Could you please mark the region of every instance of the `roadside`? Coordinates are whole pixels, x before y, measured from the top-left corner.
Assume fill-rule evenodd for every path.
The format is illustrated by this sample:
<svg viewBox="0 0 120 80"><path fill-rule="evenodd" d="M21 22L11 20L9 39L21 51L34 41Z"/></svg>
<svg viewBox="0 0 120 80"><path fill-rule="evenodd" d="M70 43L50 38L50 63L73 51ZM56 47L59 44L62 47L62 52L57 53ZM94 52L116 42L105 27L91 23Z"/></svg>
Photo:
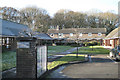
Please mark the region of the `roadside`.
<svg viewBox="0 0 120 80"><path fill-rule="evenodd" d="M76 54L66 54L66 55L52 62L50 62L52 63L47 66L48 68L48 70L54 69L59 66L67 64L76 63L83 61L85 61L85 55L80 55L76 56Z"/></svg>

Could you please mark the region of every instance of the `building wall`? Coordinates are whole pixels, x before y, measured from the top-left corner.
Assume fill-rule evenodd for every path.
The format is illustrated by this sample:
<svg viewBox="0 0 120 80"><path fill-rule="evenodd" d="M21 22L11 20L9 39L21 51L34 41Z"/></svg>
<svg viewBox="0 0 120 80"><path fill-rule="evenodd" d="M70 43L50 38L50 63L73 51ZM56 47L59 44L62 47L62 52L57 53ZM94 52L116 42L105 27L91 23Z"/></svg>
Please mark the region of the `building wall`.
<svg viewBox="0 0 120 80"><path fill-rule="evenodd" d="M78 37L80 39L85 38L83 39L88 38L104 38L105 36L105 34L103 34L100 36L97 35L99 34L92 34L92 36L88 36L87 32L86 34L82 34L82 36L81 36L78 34L73 34L73 36L70 36L69 32L68 34L64 34L63 32L63 37L60 38L69 38L74 39ZM49 33L48 35L53 38L59 38L58 34L56 33L55 32L54 36L51 36Z"/></svg>
<svg viewBox="0 0 120 80"><path fill-rule="evenodd" d="M104 46L111 46L113 48L118 45L120 44L120 40L119 42L120 39L118 38L114 39L107 39L103 41L104 43L103 42Z"/></svg>
<svg viewBox="0 0 120 80"><path fill-rule="evenodd" d="M2 46L1 44L2 48L2 51L10 51L8 50L12 51L10 50L16 50L17 45L16 38L14 37L2 37L1 41L2 39Z"/></svg>

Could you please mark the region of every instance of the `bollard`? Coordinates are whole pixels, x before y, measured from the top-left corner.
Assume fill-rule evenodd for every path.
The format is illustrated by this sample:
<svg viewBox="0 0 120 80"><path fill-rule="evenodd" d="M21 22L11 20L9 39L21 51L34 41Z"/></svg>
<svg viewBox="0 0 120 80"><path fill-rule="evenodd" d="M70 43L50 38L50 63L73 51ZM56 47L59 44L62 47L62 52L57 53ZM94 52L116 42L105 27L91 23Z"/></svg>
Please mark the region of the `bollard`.
<svg viewBox="0 0 120 80"><path fill-rule="evenodd" d="M88 55L89 62L92 62L91 55Z"/></svg>
<svg viewBox="0 0 120 80"><path fill-rule="evenodd" d="M85 55L85 61L88 61L88 55Z"/></svg>

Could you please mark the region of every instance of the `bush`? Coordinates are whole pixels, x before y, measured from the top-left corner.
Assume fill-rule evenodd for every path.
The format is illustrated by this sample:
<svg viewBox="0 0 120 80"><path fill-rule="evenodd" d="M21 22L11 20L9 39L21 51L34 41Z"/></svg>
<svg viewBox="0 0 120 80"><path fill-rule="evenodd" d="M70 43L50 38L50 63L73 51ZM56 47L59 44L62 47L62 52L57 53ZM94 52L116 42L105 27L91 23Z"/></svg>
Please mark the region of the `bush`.
<svg viewBox="0 0 120 80"><path fill-rule="evenodd" d="M100 45L100 42L95 41L92 41L88 42L84 42L83 45L86 46L91 46Z"/></svg>

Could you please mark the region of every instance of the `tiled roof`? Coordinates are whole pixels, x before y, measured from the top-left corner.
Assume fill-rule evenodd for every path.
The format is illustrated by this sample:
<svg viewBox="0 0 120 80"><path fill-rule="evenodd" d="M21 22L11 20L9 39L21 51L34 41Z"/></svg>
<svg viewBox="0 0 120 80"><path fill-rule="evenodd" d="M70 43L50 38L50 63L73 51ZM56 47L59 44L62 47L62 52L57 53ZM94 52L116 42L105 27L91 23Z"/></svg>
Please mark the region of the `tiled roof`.
<svg viewBox="0 0 120 80"><path fill-rule="evenodd" d="M79 28L76 30L80 33L106 33L106 28Z"/></svg>
<svg viewBox="0 0 120 80"><path fill-rule="evenodd" d="M38 39L51 40L53 39L47 34L43 33L37 33L37 35L36 33L34 37L37 37Z"/></svg>
<svg viewBox="0 0 120 80"><path fill-rule="evenodd" d="M0 20L0 28L1 32L0 30L0 35L7 37L11 37L22 36L28 37L29 35L26 33L32 33L33 36L39 39L49 40L53 40L52 39L48 34L41 33L37 34L34 32L29 28L28 27L28 26L21 24L20 24L13 22L1 19Z"/></svg>
<svg viewBox="0 0 120 80"><path fill-rule="evenodd" d="M83 33L106 33L106 28L70 28L66 29L62 29L60 30L54 29L48 29L48 32L46 33L78 33L76 32Z"/></svg>
<svg viewBox="0 0 120 80"><path fill-rule="evenodd" d="M1 19L0 20L0 26L1 30L0 28L1 32L0 30L0 35L5 36L27 36L25 37L29 36L25 33L27 32L31 33L30 32L32 33L32 31L29 27L28 29L28 26L21 24L20 24L13 22Z"/></svg>
<svg viewBox="0 0 120 80"><path fill-rule="evenodd" d="M75 33L75 29L73 28L69 29L63 29L59 30L53 29L48 29L48 32L46 33Z"/></svg>
<svg viewBox="0 0 120 80"><path fill-rule="evenodd" d="M115 29L108 34L105 38L106 39L111 39L116 38L120 38L120 27L119 27Z"/></svg>

